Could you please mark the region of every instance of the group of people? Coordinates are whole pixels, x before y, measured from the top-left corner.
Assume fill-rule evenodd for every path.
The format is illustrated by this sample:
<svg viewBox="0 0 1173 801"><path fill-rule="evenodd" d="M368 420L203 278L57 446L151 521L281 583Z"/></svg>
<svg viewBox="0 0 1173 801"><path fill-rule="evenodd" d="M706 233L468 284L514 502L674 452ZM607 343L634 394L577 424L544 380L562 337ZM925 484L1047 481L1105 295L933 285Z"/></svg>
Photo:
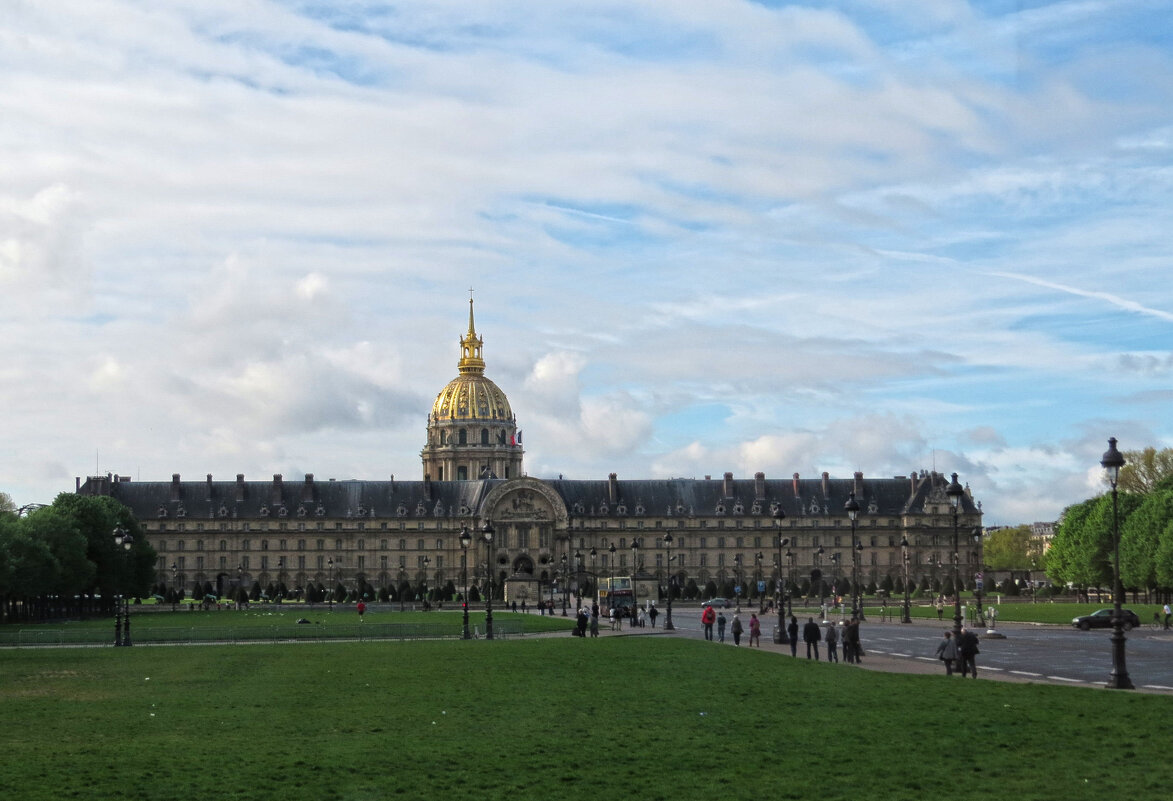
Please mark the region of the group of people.
<svg viewBox="0 0 1173 801"><path fill-rule="evenodd" d="M947 675L952 676L955 670L960 670L962 677L972 676L975 680L977 676L976 663L976 656L979 652L979 639L975 632L963 626L960 634L956 639L951 631L946 631L936 650L936 655L944 664Z"/></svg>
<svg viewBox="0 0 1173 801"><path fill-rule="evenodd" d="M716 625L717 641L724 642L726 629L728 627L733 639L735 646L740 646L742 635L748 630L748 643L750 647L756 646L760 648L760 639L761 625L756 613L752 613L748 622L748 626L742 622L739 614L734 613L731 620L727 620L723 611L715 612L712 607L706 607L702 613L701 621L706 639L713 640L713 626Z"/></svg>
<svg viewBox="0 0 1173 801"><path fill-rule="evenodd" d="M842 624L842 635L834 622L827 622L825 635L813 617L809 617L802 631L802 640L806 646L806 655L808 659L819 660L819 642L825 641L827 649L827 660L831 662L839 662L839 641L843 643L843 661L853 664L859 663L863 655L863 650L860 643L859 627L860 623L859 619L854 617ZM798 622L796 617L791 616L787 631L790 642L792 656L797 657L798 637Z"/></svg>

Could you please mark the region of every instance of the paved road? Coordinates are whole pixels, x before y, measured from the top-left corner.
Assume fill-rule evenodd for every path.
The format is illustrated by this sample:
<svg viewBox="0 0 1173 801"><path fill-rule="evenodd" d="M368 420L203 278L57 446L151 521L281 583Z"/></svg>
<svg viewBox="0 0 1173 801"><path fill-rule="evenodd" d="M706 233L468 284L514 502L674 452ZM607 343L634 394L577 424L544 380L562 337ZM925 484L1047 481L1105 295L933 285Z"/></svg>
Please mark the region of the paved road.
<svg viewBox="0 0 1173 801"><path fill-rule="evenodd" d="M1104 687L1112 667L1111 630L1083 632L1061 626L1022 624L999 624L998 630L1006 639L983 638L978 663L980 677L1012 681L1028 681L1094 687ZM866 654L863 665L867 668L897 672L943 673L942 664L932 656L943 631L951 627L951 622L917 621L911 624L882 623L870 618L861 627L861 638ZM1173 632L1140 628L1127 633L1126 664L1132 682L1140 690L1173 694ZM679 636L703 637L698 609L674 610L674 622ZM763 619L764 648L789 652L789 646L776 646L769 642L777 617L767 614ZM725 645L732 645L731 636L727 633ZM747 610L742 616L743 621L748 620ZM799 645L800 656L805 646ZM807 619L799 616L800 624Z"/></svg>

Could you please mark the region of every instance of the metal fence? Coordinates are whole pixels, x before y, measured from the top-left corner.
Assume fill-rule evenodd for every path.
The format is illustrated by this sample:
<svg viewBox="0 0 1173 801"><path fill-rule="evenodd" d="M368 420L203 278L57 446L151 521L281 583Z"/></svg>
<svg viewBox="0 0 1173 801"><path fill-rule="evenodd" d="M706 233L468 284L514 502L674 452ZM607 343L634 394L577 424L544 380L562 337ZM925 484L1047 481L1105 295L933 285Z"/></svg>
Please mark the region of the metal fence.
<svg viewBox="0 0 1173 801"><path fill-rule="evenodd" d="M360 641L462 639L463 633L462 624L440 623L368 623L332 625L308 624L287 624L267 626L218 627L212 626L184 627L141 627L131 631L133 645L270 643L337 640ZM0 647L77 646L113 645L113 638L109 632L88 628L84 629L38 628L0 630ZM505 618L494 622L494 638L503 639L525 635L523 621ZM479 639L485 638L485 632L478 626L470 626L470 636Z"/></svg>

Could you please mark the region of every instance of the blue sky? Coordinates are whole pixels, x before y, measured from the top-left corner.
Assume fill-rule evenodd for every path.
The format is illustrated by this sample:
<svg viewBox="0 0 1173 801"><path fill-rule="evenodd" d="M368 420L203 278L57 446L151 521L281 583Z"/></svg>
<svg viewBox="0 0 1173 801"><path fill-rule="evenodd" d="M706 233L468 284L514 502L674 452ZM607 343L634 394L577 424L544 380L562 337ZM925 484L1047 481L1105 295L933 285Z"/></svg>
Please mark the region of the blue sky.
<svg viewBox="0 0 1173 801"><path fill-rule="evenodd" d="M419 477L426 413L455 368L471 285L490 376L506 391L523 428L529 474L578 478L813 474L893 476L924 468L960 473L995 524L1054 519L1065 506L1101 490L1098 459L1111 435L1126 449L1173 446L1173 210L1173 45L1166 2L735 2L473 3L65 0L0 8L0 487L19 503L47 501L94 471L148 479L289 475L347 478Z"/></svg>

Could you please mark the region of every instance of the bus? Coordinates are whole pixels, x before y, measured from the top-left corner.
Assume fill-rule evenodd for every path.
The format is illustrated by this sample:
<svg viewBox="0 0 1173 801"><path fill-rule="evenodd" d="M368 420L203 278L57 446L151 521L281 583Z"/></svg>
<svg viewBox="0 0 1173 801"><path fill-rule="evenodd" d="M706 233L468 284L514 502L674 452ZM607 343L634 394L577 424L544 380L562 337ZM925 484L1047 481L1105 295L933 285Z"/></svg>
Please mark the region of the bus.
<svg viewBox="0 0 1173 801"><path fill-rule="evenodd" d="M635 604L632 577L599 578L598 586L598 603L601 615L609 615L611 608L615 609L617 618L629 616Z"/></svg>

